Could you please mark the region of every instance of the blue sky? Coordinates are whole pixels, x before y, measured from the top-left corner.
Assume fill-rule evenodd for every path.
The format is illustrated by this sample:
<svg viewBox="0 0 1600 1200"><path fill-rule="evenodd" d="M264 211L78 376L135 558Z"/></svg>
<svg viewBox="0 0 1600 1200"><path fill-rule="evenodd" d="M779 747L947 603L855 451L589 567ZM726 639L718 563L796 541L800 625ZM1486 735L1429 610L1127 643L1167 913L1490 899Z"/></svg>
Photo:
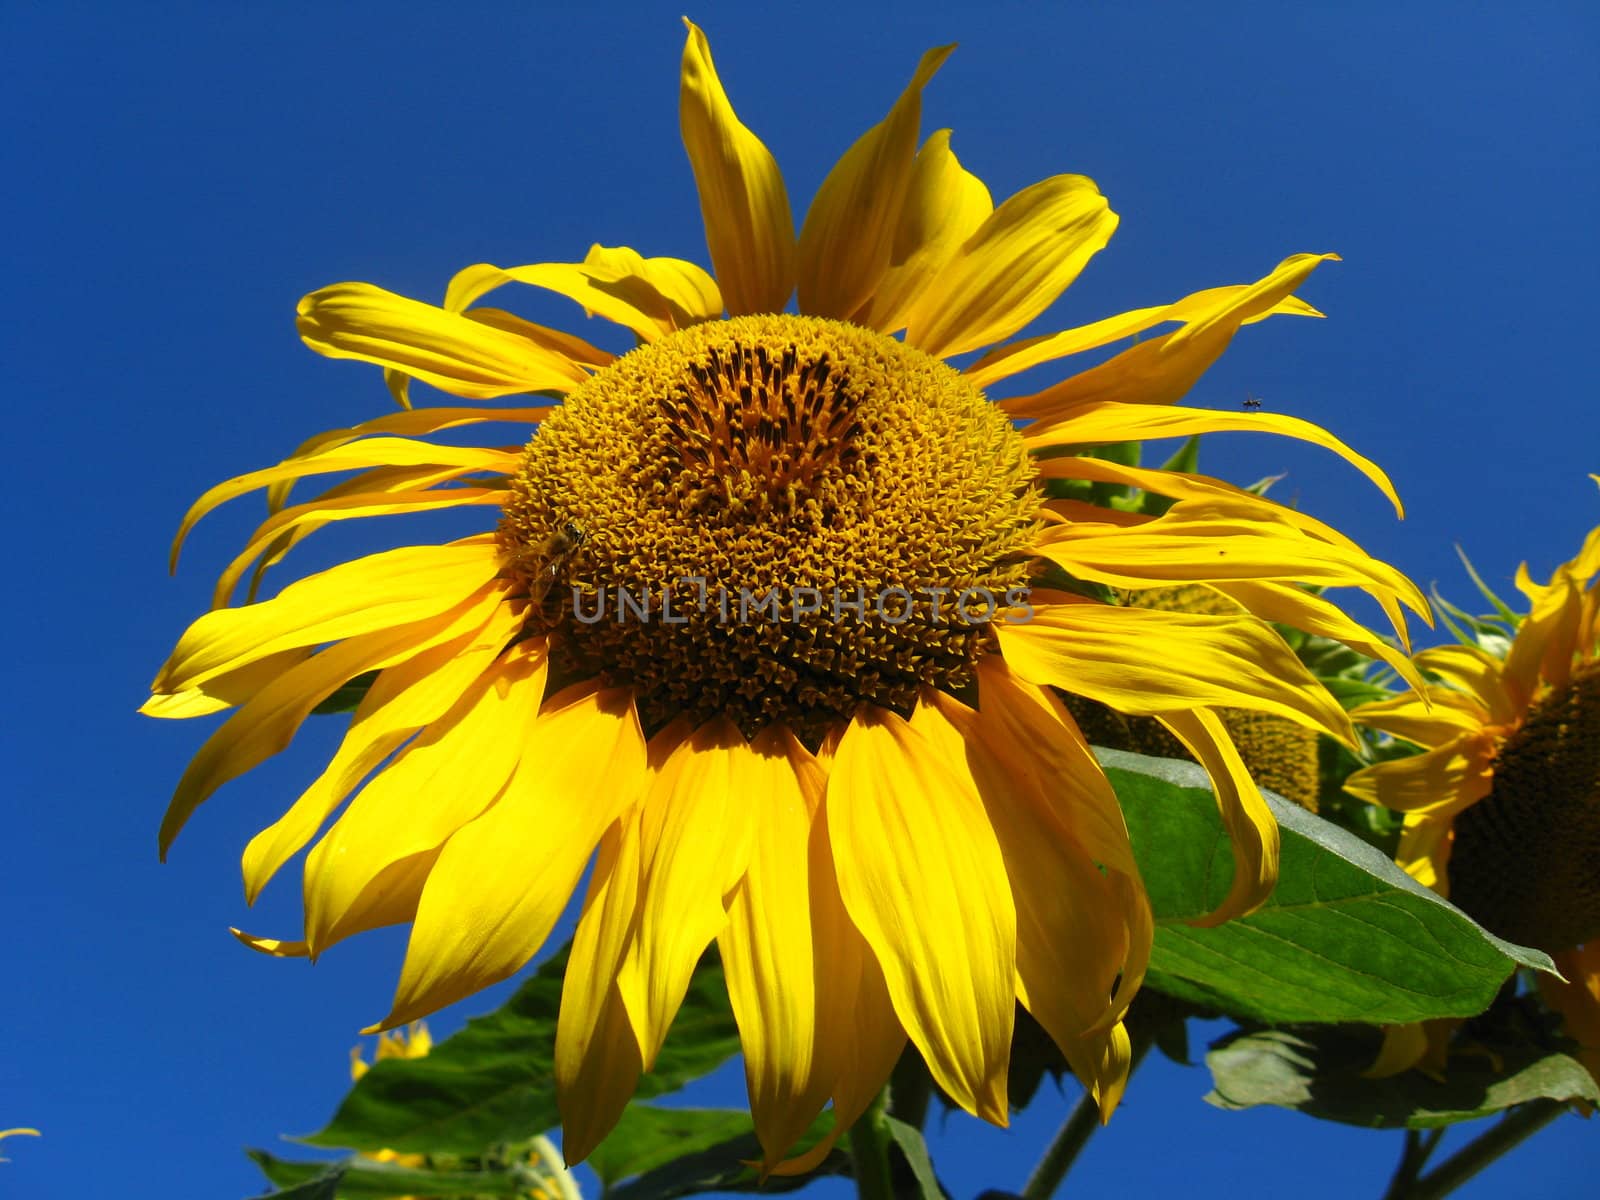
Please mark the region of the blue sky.
<svg viewBox="0 0 1600 1200"><path fill-rule="evenodd" d="M167 540L188 501L214 481L280 459L306 434L387 411L375 371L316 359L294 336L293 303L315 286L355 278L432 299L461 265L578 259L592 240L705 261L697 204L677 133L678 6L90 5L11 1L0 8L7 268L0 337L14 415L9 465L0 768L6 797L0 880L7 985L0 992L0 1125L37 1124L45 1138L7 1143L0 1195L248 1196L261 1185L239 1148L319 1126L342 1091L354 1030L384 1012L404 942L395 930L346 943L315 968L261 959L233 943L226 926L295 934L299 891L288 874L248 913L236 865L245 841L303 787L335 738L330 724L208 804L161 867L155 824L202 730L134 715L151 675L258 513L249 500L203 524L176 581L165 576ZM1247 434L1210 438L1202 466L1240 483L1287 470L1279 490L1421 581L1470 596L1451 544L1461 541L1488 578L1504 582L1523 558L1540 574L1567 558L1600 515L1589 299L1596 260L1599 10L1587 4L1439 4L1025 5L695 5L735 105L778 155L800 208L835 157L892 102L925 47L962 44L925 95L924 130L952 126L956 153L1001 196L1063 170L1091 175L1123 218L1118 233L1037 332L1259 276L1291 251L1339 251L1303 292L1330 320L1279 319L1246 329L1190 401L1228 409L1255 394L1266 408L1319 422L1387 467L1409 506L1404 524L1353 470L1321 451ZM1305 1199L1379 1193L1399 1137L1331 1127L1279 1112L1220 1113L1202 1104L1205 1073L1153 1063L1070 1183L1211 1196L1292 1187ZM1003 1134L957 1114L932 1130L938 1163L955 1196L1018 1185L1067 1101L1048 1097ZM1461 1195L1550 1194L1600 1166L1596 1127L1570 1117ZM298 554L308 570L374 543L329 530ZM439 1016L438 1033L497 1002L488 994ZM736 1073L706 1089L714 1102L738 1102ZM572 313L531 301L528 316L570 322Z"/></svg>

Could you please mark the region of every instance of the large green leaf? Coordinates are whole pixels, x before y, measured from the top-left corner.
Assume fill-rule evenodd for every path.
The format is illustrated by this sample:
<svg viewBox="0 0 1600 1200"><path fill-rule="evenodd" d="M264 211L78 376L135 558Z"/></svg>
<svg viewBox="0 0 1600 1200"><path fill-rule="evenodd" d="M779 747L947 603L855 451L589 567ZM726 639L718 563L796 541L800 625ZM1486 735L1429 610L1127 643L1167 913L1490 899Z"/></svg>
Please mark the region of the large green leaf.
<svg viewBox="0 0 1600 1200"><path fill-rule="evenodd" d="M1600 1090L1586 1069L1573 1057L1529 1042L1491 1054L1452 1055L1442 1081L1415 1070L1385 1079L1366 1079L1359 1074L1376 1056L1379 1041L1375 1032L1342 1029L1312 1031L1265 1030L1244 1034L1218 1044L1206 1057L1215 1088L1205 1099L1220 1108L1237 1109L1261 1105L1287 1107L1321 1118L1368 1127L1425 1129L1489 1115L1511 1106L1539 1099L1600 1101Z"/></svg>
<svg viewBox="0 0 1600 1200"><path fill-rule="evenodd" d="M342 1161L330 1169L329 1163L286 1160L257 1149L248 1153L279 1190L270 1194L270 1200L361 1200L413 1196L440 1197L517 1197L525 1195L538 1183L537 1175L517 1167L476 1170L436 1170L354 1157ZM304 1191L320 1184L329 1188L326 1192Z"/></svg>
<svg viewBox="0 0 1600 1200"><path fill-rule="evenodd" d="M665 1108L631 1103L614 1129L586 1160L608 1189L617 1182L644 1173L691 1153L696 1153L754 1133L750 1115L742 1110L716 1109ZM738 1158L728 1161L737 1167Z"/></svg>
<svg viewBox="0 0 1600 1200"><path fill-rule="evenodd" d="M478 1155L490 1146L525 1140L554 1126L559 1119L555 1098L553 1059L555 1030L567 953L564 949L543 965L498 1011L473 1020L422 1058L381 1060L355 1084L326 1128L306 1139L310 1144L366 1150L388 1149L433 1154ZM641 1079L636 1095L642 1099L670 1091L711 1071L738 1052L738 1041L719 962L710 954L699 966L653 1071Z"/></svg>
<svg viewBox="0 0 1600 1200"><path fill-rule="evenodd" d="M772 1194L796 1190L825 1175L848 1174L849 1158L841 1151L834 1149L814 1172L801 1176L771 1176L763 1183L757 1170L747 1164L761 1161L761 1147L751 1131L700 1149L686 1141L672 1155L662 1157L660 1163L622 1185L607 1189L607 1200L668 1200L708 1192L734 1192ZM709 1130L716 1123L727 1122L725 1127L751 1129L749 1114L736 1110L699 1110L705 1114L706 1125L690 1137ZM659 1128L669 1128L673 1118L641 1117L643 1113L662 1114L673 1111L635 1104L608 1142L618 1141L627 1122L661 1123ZM800 1138L791 1152L797 1155L820 1140L831 1127L831 1113L824 1112ZM611 1160L607 1169L616 1170L616 1160Z"/></svg>
<svg viewBox="0 0 1600 1200"><path fill-rule="evenodd" d="M336 1200L344 1173L343 1163L331 1164L327 1162L290 1162L278 1159L260 1150L252 1150L247 1152L262 1168L276 1189L269 1193L271 1200Z"/></svg>
<svg viewBox="0 0 1600 1200"><path fill-rule="evenodd" d="M1282 831L1281 879L1265 908L1216 928L1196 928L1185 923L1214 909L1226 895L1233 871L1230 846L1204 772L1195 764L1097 749L1118 794L1158 923L1148 982L1169 994L1206 1008L1267 1024L1350 1022L1396 1024L1443 1016L1470 1016L1486 1009L1517 964L1553 970L1545 954L1497 939L1447 902L1420 885L1362 839L1278 797L1266 795Z"/></svg>

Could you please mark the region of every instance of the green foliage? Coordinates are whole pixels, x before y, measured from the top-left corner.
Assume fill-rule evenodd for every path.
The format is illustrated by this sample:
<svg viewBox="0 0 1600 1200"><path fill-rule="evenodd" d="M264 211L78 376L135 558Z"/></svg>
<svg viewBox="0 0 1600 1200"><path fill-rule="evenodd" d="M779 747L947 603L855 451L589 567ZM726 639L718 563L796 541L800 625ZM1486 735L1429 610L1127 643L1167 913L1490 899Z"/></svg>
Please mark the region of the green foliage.
<svg viewBox="0 0 1600 1200"><path fill-rule="evenodd" d="M686 1138L675 1147L669 1141L651 1142L650 1156L660 1155L658 1163L619 1187L608 1187L607 1200L665 1200L712 1191L772 1194L796 1190L820 1176L848 1173L849 1158L841 1151L833 1150L814 1173L801 1177L771 1176L763 1184L756 1169L747 1164L759 1161L762 1155L747 1113L733 1110L665 1110L632 1104L622 1122L590 1160L605 1180L612 1178L599 1166L607 1146L617 1145L620 1157L606 1160L608 1170L617 1170L625 1157L624 1175L635 1170L630 1130L648 1130L645 1136L653 1139L656 1133L666 1134L679 1120L677 1112L697 1112L703 1115L702 1123L679 1126L687 1129ZM831 1114L823 1114L797 1143L796 1154L815 1144L831 1127ZM714 1127L729 1130L742 1129L747 1131L714 1143L707 1141ZM641 1113L663 1114L673 1112L673 1117L641 1117Z"/></svg>
<svg viewBox="0 0 1600 1200"><path fill-rule="evenodd" d="M425 1058L381 1060L354 1086L326 1128L306 1139L310 1144L371 1151L383 1148L415 1153L469 1155L480 1153L486 1146L523 1140L557 1125L553 1060L555 1033L566 951L552 957L497 1012L469 1021L465 1029L438 1045ZM738 1041L719 963L709 956L697 970L667 1043L652 1072L642 1078L636 1095L642 1100L670 1091L711 1071L738 1052Z"/></svg>
<svg viewBox="0 0 1600 1200"><path fill-rule="evenodd" d="M1452 906L1408 877L1378 851L1350 833L1286 801L1267 794L1283 835L1280 883L1263 909L1217 928L1196 928L1186 923L1213 910L1225 896L1233 873L1231 850L1203 770L1192 764L1103 750L1098 752L1117 791L1158 923L1148 983L1177 998L1236 1017L1268 1023L1407 1022L1433 1017L1474 1015L1486 1008L1517 964L1552 970L1547 956L1497 939Z"/></svg>
<svg viewBox="0 0 1600 1200"><path fill-rule="evenodd" d="M1492 1053L1452 1056L1442 1080L1414 1069L1386 1079L1364 1079L1360 1073L1375 1059L1379 1044L1377 1030L1338 1029L1310 1030L1256 1030L1223 1040L1206 1056L1215 1088L1205 1099L1220 1108L1237 1109L1267 1104L1294 1109L1316 1117L1364 1127L1425 1129L1477 1118L1537 1099L1600 1101L1600 1091L1586 1069L1572 1057L1529 1041Z"/></svg>
<svg viewBox="0 0 1600 1200"><path fill-rule="evenodd" d="M345 1158L330 1168L326 1162L298 1162L275 1157L259 1149L248 1152L267 1177L282 1190L271 1193L272 1200L352 1200L371 1198L416 1196L435 1197L518 1197L527 1194L536 1181L528 1170L513 1165L469 1170L443 1170L426 1167L410 1167L358 1157Z"/></svg>
<svg viewBox="0 0 1600 1200"><path fill-rule="evenodd" d="M903 1157L903 1168L910 1176L914 1189L896 1188L896 1196L915 1196L919 1200L945 1200L945 1193L938 1181L921 1130L891 1116L885 1116L884 1120L893 1143Z"/></svg>

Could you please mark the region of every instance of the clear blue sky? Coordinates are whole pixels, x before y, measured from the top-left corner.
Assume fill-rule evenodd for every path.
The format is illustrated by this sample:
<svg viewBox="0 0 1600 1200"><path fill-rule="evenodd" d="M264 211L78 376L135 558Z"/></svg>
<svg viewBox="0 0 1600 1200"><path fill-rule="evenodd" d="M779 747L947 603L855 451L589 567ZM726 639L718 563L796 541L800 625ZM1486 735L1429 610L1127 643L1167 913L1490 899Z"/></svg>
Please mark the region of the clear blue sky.
<svg viewBox="0 0 1600 1200"><path fill-rule="evenodd" d="M226 926L295 935L299 892L288 871L252 914L242 907L237 862L245 841L311 779L334 738L330 724L206 805L163 868L155 859L155 823L203 729L135 716L151 675L260 510L248 500L204 524L176 581L165 575L166 542L188 501L215 480L278 460L306 434L387 411L377 372L318 360L294 336L294 301L322 283L356 278L433 299L460 265L578 259L592 240L706 261L697 207L675 120L681 7L505 4L93 5L10 1L0 6L0 168L8 220L1 338L10 418L0 733L0 896L6 981L0 992L0 1125L36 1124L45 1138L7 1143L0 1195L52 1200L88 1195L244 1197L261 1188L240 1147L320 1125L346 1086L345 1055L357 1028L384 1012L404 942L395 930L344 944L316 968L261 959L233 943ZM1191 400L1234 408L1251 392L1269 409L1317 420L1388 467L1410 509L1403 525L1358 474L1327 454L1266 437L1214 437L1202 464L1240 482L1288 469L1280 490L1415 576L1467 596L1453 541L1500 581L1525 557L1542 573L1569 555L1600 513L1591 302L1596 259L1599 10L1591 4L1433 4L1059 4L695 5L736 106L776 152L800 207L836 156L889 106L925 47L962 43L927 93L923 130L953 126L956 153L1000 195L1062 170L1093 176L1124 220L1114 239L1037 331L1258 277L1291 251L1339 251L1304 292L1329 321L1276 320L1246 330ZM1378 1194L1399 1136L1340 1129L1281 1112L1218 1113L1202 1104L1206 1075L1155 1063L1070 1181L1082 1190L1233 1195L1292 1189L1303 1199ZM954 1195L1015 1186L1067 1101L1046 1096L1006 1134L956 1115L932 1136ZM1463 1195L1503 1195L1523 1168L1522 1195L1582 1185L1600 1165L1600 1126L1569 1118ZM348 540L329 530L301 551L306 570L372 544L370 529ZM441 1034L498 999L484 995L438 1018ZM737 1074L708 1095L737 1103Z"/></svg>

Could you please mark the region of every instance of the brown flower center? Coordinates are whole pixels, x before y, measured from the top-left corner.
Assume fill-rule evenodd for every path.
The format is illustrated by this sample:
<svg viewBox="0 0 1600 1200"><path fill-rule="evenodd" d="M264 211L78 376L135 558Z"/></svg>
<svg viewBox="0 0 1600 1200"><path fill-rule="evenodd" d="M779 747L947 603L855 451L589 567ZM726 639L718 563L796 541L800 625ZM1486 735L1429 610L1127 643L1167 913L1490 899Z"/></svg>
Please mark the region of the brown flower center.
<svg viewBox="0 0 1600 1200"><path fill-rule="evenodd" d="M1456 817L1449 869L1450 899L1492 931L1512 941L1553 952L1600 938L1600 663L1592 662L1575 671L1567 686L1548 695L1503 742L1495 761L1492 793Z"/></svg>
<svg viewBox="0 0 1600 1200"><path fill-rule="evenodd" d="M526 582L531 600L530 630L549 633L567 671L634 688L646 725L726 713L748 733L780 720L811 739L865 702L908 711L920 685L959 691L992 641L990 618L1025 581L1039 503L1030 461L1012 424L954 369L893 339L836 321L777 314L706 323L634 350L576 389L530 441L499 531L510 574Z"/></svg>

